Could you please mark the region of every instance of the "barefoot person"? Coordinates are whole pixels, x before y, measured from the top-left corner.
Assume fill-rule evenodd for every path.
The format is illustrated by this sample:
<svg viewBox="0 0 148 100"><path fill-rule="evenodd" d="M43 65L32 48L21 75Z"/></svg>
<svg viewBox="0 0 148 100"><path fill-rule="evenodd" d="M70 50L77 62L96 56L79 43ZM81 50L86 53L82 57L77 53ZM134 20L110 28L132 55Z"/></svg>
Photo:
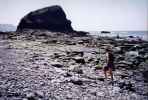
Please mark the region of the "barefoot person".
<svg viewBox="0 0 148 100"><path fill-rule="evenodd" d="M107 80L107 73L108 71L111 77L112 82L113 80L113 72L112 71L114 67L114 56L112 51L109 47L107 48L106 49L106 67L105 65L103 70L104 70L105 77Z"/></svg>

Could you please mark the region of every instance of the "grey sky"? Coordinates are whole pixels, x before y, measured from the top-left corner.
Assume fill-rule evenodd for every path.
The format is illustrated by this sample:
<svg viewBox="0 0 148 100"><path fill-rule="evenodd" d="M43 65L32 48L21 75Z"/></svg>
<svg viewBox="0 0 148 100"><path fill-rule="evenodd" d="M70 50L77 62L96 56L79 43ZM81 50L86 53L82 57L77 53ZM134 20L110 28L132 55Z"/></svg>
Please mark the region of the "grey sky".
<svg viewBox="0 0 148 100"><path fill-rule="evenodd" d="M148 0L0 0L0 13L1 11L0 18L0 23L5 24L12 24L17 25L22 17L31 11L39 9L45 7L53 5L61 5L65 12L67 16L67 18L71 20L73 28L77 30L91 31L110 30L148 30Z"/></svg>

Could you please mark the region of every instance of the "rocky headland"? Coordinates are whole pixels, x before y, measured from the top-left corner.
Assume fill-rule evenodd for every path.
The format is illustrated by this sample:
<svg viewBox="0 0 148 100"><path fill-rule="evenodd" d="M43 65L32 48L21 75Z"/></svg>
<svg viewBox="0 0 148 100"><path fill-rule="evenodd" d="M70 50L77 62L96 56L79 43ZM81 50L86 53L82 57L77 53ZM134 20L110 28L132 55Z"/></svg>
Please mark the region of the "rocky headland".
<svg viewBox="0 0 148 100"><path fill-rule="evenodd" d="M17 28L17 32L18 31L25 29L44 29L56 32L72 32L74 31L72 27L71 26L71 21L66 18L66 15L62 8L59 6L56 5L54 6L44 8L34 11L30 12L30 13L23 17L19 24Z"/></svg>

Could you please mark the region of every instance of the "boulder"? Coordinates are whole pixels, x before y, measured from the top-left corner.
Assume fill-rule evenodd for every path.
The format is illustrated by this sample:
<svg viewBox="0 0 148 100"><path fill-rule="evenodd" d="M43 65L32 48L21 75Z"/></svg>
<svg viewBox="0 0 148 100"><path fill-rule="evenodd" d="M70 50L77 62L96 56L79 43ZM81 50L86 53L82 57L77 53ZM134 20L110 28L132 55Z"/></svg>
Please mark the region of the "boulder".
<svg viewBox="0 0 148 100"><path fill-rule="evenodd" d="M66 14L65 13L61 7L57 5L53 5L55 6L52 6L44 8L31 12L21 19L21 20L17 28L17 31L20 31L24 29L37 29L48 30L54 32L73 32L73 28L71 26L71 21L66 18Z"/></svg>

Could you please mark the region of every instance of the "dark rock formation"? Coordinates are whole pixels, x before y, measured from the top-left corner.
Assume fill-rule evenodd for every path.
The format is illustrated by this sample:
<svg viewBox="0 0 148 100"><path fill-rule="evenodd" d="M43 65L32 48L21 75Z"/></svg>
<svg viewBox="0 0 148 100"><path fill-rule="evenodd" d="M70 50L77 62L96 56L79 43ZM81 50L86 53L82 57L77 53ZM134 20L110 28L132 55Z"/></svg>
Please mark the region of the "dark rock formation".
<svg viewBox="0 0 148 100"><path fill-rule="evenodd" d="M101 31L101 33L106 34L110 33L112 32L106 31Z"/></svg>
<svg viewBox="0 0 148 100"><path fill-rule="evenodd" d="M41 9L31 12L28 14L23 18L22 19L19 24L17 28L17 31L20 31L24 29L43 29L55 32L73 32L73 28L71 26L71 21L66 18L66 15L63 10L60 6L55 5L55 6L48 7Z"/></svg>

